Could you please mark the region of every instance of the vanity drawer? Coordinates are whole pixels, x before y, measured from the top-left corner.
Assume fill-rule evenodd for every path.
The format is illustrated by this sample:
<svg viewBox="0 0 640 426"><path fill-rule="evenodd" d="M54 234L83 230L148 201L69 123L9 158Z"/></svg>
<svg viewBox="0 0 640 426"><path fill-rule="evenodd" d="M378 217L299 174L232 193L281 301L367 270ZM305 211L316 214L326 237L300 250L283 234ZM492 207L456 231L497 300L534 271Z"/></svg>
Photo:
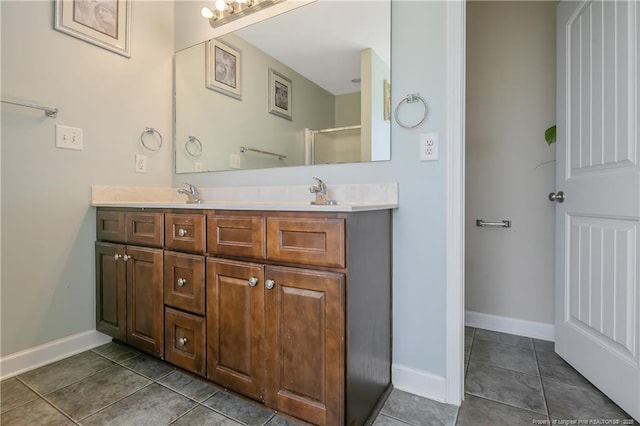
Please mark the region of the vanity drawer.
<svg viewBox="0 0 640 426"><path fill-rule="evenodd" d="M157 212L144 212L125 212L126 222L126 241L128 244L141 245L153 247L163 247L163 213Z"/></svg>
<svg viewBox="0 0 640 426"><path fill-rule="evenodd" d="M209 253L225 255L245 257L260 259L265 258L265 218L261 216L221 215L209 215L207 219L207 248Z"/></svg>
<svg viewBox="0 0 640 426"><path fill-rule="evenodd" d="M206 375L206 360L205 356L206 342L206 323L204 317L197 316L166 307L165 312L165 360L187 370L202 376Z"/></svg>
<svg viewBox="0 0 640 426"><path fill-rule="evenodd" d="M201 315L205 315L205 260L204 256L165 251L164 256L164 303L170 306L197 314Z"/></svg>
<svg viewBox="0 0 640 426"><path fill-rule="evenodd" d="M146 211L132 212L105 210L98 209L97 214L97 239L100 241L107 241L125 243L155 247L162 247L163 243L163 214L159 212L150 212Z"/></svg>
<svg viewBox="0 0 640 426"><path fill-rule="evenodd" d="M165 248L175 250L203 253L205 249L205 216L202 214L166 213L165 218L165 231L166 237Z"/></svg>
<svg viewBox="0 0 640 426"><path fill-rule="evenodd" d="M346 263L345 254L345 230L344 219L328 218L299 218L267 217L267 259L277 261L311 265L335 267L345 267Z"/></svg>

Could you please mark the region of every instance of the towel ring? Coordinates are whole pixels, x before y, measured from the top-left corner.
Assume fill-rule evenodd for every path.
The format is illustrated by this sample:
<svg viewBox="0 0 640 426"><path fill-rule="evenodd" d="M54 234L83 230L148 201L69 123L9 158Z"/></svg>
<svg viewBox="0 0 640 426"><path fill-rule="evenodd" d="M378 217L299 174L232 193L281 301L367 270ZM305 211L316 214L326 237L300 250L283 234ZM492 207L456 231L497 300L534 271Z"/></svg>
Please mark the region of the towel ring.
<svg viewBox="0 0 640 426"><path fill-rule="evenodd" d="M427 117L428 113L428 107L426 102L424 98L422 98L419 93L415 94L409 94L399 102L395 109L395 114L394 114L397 124L404 128L409 129L416 128L423 124ZM423 103L424 108L424 112L422 117L418 123L411 125L403 123L399 118L399 111L402 104L406 103L414 103L419 101Z"/></svg>
<svg viewBox="0 0 640 426"><path fill-rule="evenodd" d="M193 136L188 136L188 140L185 143L185 152L190 156L194 158L198 157L202 154L203 146L201 142L197 137Z"/></svg>
<svg viewBox="0 0 640 426"><path fill-rule="evenodd" d="M163 139L161 134L155 129L147 126L140 136L140 140L143 147L150 151L159 151L163 143ZM156 142L155 146L153 145L149 146L148 143L149 135L155 135L159 138L159 142ZM147 136L147 141L145 141L145 136Z"/></svg>

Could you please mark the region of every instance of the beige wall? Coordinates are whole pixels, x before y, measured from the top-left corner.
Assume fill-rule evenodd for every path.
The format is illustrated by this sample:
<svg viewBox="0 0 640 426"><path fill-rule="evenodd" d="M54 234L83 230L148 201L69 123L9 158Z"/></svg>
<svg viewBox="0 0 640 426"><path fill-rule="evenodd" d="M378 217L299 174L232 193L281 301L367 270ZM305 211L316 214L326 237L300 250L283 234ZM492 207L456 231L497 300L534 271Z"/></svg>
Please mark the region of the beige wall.
<svg viewBox="0 0 640 426"><path fill-rule="evenodd" d="M95 329L95 287L93 246L95 238L95 209L90 207L90 184L166 186L172 183L172 101L173 3L164 1L133 2L132 10L131 55L129 59L54 30L54 1L2 1L1 43L2 65L2 96L56 106L60 109L57 119L48 118L41 112L2 104L2 179L2 225L1 354L6 355L77 333ZM81 127L84 132L84 151L56 150L54 144L55 124ZM139 136L146 126L155 127L164 136L164 144L160 152L150 153L140 149ZM143 152L148 156L148 174L134 173L134 155Z"/></svg>
<svg viewBox="0 0 640 426"><path fill-rule="evenodd" d="M475 312L553 324L554 254L554 205L547 200L547 194L555 189L555 163L541 164L555 159L555 146L548 147L544 140L544 130L555 123L555 2L469 2L467 7L466 228L466 310ZM474 221L479 218L486 220L512 219L512 228L477 228Z"/></svg>

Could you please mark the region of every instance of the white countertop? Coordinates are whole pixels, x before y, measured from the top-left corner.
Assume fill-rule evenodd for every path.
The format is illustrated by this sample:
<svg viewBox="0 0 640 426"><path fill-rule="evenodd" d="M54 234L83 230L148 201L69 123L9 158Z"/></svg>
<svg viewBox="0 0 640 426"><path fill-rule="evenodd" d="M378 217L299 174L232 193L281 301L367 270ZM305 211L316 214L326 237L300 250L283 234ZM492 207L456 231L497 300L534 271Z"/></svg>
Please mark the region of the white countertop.
<svg viewBox="0 0 640 426"><path fill-rule="evenodd" d="M382 183L380 184L357 184L333 185L329 187L329 198L337 201L336 205L314 205L309 202L314 199L305 186L237 187L219 187L199 188L202 200L202 204L186 204L186 197L177 193L177 188L157 187L122 187L92 186L92 207L149 208L172 208L218 210L304 211L333 212L352 212L391 209L398 208L398 183Z"/></svg>

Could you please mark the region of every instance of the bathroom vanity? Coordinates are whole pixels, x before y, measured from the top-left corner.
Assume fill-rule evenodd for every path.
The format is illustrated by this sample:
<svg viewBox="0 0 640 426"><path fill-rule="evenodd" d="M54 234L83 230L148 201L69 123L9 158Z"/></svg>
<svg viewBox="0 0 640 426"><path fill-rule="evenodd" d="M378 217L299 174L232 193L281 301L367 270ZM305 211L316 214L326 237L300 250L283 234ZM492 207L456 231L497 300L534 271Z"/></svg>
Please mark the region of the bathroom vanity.
<svg viewBox="0 0 640 426"><path fill-rule="evenodd" d="M233 209L204 205L168 205L136 203L93 203L97 208L96 275L97 329L136 348L292 416L319 425L363 425L391 387L391 208L323 208L282 209L274 205L259 210L244 206Z"/></svg>

